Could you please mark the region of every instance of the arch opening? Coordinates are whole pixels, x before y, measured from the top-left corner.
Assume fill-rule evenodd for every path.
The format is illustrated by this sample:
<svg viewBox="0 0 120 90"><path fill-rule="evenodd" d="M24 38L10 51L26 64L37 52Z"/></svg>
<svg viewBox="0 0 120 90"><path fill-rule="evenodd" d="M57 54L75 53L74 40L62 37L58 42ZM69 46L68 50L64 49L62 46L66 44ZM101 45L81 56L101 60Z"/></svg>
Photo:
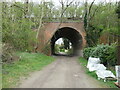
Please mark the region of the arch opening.
<svg viewBox="0 0 120 90"><path fill-rule="evenodd" d="M82 43L83 43L81 34L76 30L72 28L68 27L63 27L65 28L61 28L56 31L51 39L51 53L52 55L56 55L55 50L55 42L60 38L65 38L69 40L69 42L71 42L73 50L72 53L72 55L80 55L80 54L82 47Z"/></svg>
<svg viewBox="0 0 120 90"><path fill-rule="evenodd" d="M69 39L65 38L59 38L55 43L55 48L54 46L55 50L55 54L58 55L68 55L66 56L70 55L69 56L73 54L73 48L72 44Z"/></svg>

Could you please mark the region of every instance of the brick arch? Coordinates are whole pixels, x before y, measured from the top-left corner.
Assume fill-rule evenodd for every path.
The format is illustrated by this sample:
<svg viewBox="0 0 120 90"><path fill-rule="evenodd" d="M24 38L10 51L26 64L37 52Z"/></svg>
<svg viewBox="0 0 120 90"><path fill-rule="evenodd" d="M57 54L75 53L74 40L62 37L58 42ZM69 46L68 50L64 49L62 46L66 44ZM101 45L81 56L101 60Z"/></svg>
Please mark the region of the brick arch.
<svg viewBox="0 0 120 90"><path fill-rule="evenodd" d="M53 22L49 23L44 23L44 25L40 31L38 41L39 39L39 44L38 51L40 52L44 52L44 47L47 45L49 45L49 49L50 47L50 41L53 36L58 29L65 28L66 27L71 28L75 30L80 33L80 34L82 37L83 44L82 42L84 48L85 44L86 46L86 42L85 38L86 34L84 29L84 25L83 22L72 22L62 23L56 22ZM49 50L49 55L51 55L51 50Z"/></svg>

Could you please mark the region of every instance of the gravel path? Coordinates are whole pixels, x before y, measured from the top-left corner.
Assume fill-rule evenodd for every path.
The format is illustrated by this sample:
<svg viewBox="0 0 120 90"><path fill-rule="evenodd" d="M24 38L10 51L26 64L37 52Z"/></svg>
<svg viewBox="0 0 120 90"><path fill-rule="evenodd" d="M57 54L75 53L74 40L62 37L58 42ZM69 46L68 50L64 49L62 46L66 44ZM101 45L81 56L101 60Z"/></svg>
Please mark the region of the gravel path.
<svg viewBox="0 0 120 90"><path fill-rule="evenodd" d="M40 71L33 72L27 79L22 80L20 86L19 84L19 88L103 88L105 87L101 86L99 82L91 77L85 74L84 70L82 68L77 59L79 58L75 57L71 57L59 56L55 56L56 59L58 59L54 62L50 64L44 68Z"/></svg>

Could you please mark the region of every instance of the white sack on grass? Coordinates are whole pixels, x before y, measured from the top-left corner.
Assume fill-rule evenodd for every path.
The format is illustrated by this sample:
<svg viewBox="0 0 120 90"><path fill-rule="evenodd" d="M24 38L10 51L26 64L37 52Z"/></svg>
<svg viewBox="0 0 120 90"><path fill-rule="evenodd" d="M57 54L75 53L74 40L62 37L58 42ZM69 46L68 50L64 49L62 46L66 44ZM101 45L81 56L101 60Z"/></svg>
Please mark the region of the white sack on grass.
<svg viewBox="0 0 120 90"><path fill-rule="evenodd" d="M106 79L104 78L109 77L115 78L115 76L111 71L107 70L97 70L96 73L98 78Z"/></svg>
<svg viewBox="0 0 120 90"><path fill-rule="evenodd" d="M92 67L96 64L100 64L100 59L99 58L95 58L89 57L87 65L87 68L91 68L92 70Z"/></svg>
<svg viewBox="0 0 120 90"><path fill-rule="evenodd" d="M110 71L105 69L107 68L102 64L100 64L100 59L99 58L95 58L89 57L87 67L89 70L90 71L96 71L96 73L98 77L99 80L101 78L105 80L103 81L106 81L106 77L110 77L115 78L115 75Z"/></svg>
<svg viewBox="0 0 120 90"><path fill-rule="evenodd" d="M95 64L89 67L89 71L93 71L102 70L106 70L106 67L102 64Z"/></svg>
<svg viewBox="0 0 120 90"><path fill-rule="evenodd" d="M106 67L102 64L96 64L93 66L97 69L95 70L106 70Z"/></svg>
<svg viewBox="0 0 120 90"><path fill-rule="evenodd" d="M95 58L89 57L87 67L88 68L92 66L94 65L92 64L100 64L100 59L99 58Z"/></svg>

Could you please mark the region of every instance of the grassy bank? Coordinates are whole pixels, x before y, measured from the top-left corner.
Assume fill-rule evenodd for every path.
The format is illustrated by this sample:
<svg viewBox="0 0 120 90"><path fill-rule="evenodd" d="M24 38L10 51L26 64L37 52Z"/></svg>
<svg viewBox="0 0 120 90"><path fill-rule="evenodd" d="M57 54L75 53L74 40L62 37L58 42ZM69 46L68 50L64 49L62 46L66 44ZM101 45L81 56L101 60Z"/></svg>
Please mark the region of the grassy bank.
<svg viewBox="0 0 120 90"><path fill-rule="evenodd" d="M15 63L9 64L4 64L3 67L3 73L2 77L3 75L2 79L3 77L2 83L2 87L4 88L8 88L15 87L19 81L20 79L20 77L27 76L30 74L28 73L35 71L40 70L45 66L49 64L54 61L54 57L53 59L52 57L37 53L18 53L16 54L22 58L18 61L13 62Z"/></svg>
<svg viewBox="0 0 120 90"><path fill-rule="evenodd" d="M1 90L2 86L2 69L1 71L2 67L1 62L0 63L0 90Z"/></svg>
<svg viewBox="0 0 120 90"><path fill-rule="evenodd" d="M87 66L87 60L81 57L80 56L79 61L80 63L83 67L86 73L87 74L95 79L97 79L97 76L95 72L89 72L89 71L86 66ZM108 87L109 88L117 88L114 84L115 81L107 80L107 82L103 82L103 80L97 80L102 84L100 85L104 85ZM113 71L113 73L114 73L114 72Z"/></svg>

